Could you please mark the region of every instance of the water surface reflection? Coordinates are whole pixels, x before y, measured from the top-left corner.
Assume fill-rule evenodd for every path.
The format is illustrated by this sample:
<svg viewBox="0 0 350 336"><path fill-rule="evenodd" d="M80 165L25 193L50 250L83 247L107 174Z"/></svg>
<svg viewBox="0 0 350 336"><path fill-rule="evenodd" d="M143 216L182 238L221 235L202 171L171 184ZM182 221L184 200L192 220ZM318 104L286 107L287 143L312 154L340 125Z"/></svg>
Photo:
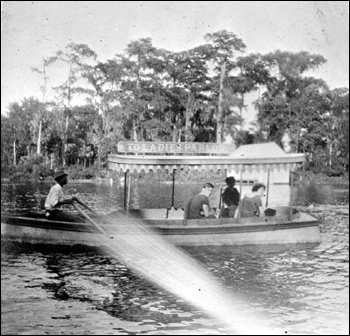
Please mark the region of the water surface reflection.
<svg viewBox="0 0 350 336"><path fill-rule="evenodd" d="M224 326L182 300L150 283L131 270L119 260L104 255L97 249L37 246L31 245L2 251L2 334L116 334L123 335L146 334L152 335L197 334L231 334ZM322 231L322 243L318 245L283 246L209 247L184 249L212 274L226 288L227 294L238 292L244 294L248 301L238 303L253 316L261 312L267 313L272 323L279 325L286 334L332 335L349 333L348 310L349 243L348 206L341 204L348 202L348 191L340 187L323 186L316 190L312 188L294 188L293 201L297 205L324 204L308 210L319 218ZM66 193L75 194L91 207L104 213L123 205L123 192L120 185L98 184L71 184L66 187ZM49 183L23 185L3 185L1 190L2 196L2 211L14 211L41 208ZM140 187L137 198L133 195L133 203L155 207L155 202L166 208L171 200L165 196L170 185L159 191ZM150 198L149 190L153 192Z"/></svg>

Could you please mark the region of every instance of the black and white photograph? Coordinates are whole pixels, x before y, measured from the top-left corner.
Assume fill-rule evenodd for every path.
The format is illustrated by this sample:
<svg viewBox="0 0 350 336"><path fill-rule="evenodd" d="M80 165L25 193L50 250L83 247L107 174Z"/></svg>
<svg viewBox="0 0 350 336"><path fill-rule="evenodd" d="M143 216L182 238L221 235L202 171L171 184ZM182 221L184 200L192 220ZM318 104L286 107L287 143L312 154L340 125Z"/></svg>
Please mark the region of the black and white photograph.
<svg viewBox="0 0 350 336"><path fill-rule="evenodd" d="M1 1L1 335L349 335L349 1Z"/></svg>

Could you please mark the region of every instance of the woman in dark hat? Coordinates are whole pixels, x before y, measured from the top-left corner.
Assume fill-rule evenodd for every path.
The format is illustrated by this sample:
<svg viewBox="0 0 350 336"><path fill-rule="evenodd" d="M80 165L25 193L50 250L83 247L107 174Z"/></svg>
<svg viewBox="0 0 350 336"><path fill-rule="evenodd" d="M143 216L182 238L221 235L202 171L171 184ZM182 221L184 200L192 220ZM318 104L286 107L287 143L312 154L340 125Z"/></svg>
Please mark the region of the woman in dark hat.
<svg viewBox="0 0 350 336"><path fill-rule="evenodd" d="M67 204L73 204L77 199L75 196L70 199L65 199L63 195L63 186L67 184L68 180L67 175L64 170L58 170L55 175L54 179L57 183L53 186L52 186L48 195L45 202L45 213L47 218L53 220L65 221L72 222L85 222L81 216L67 213L59 209L61 206Z"/></svg>
<svg viewBox="0 0 350 336"><path fill-rule="evenodd" d="M224 191L222 195L223 205L220 212L220 217L227 217L234 218L236 210L238 207L239 202L240 198L240 195L238 191L235 187L235 179L232 175L231 177L227 177L226 180L227 187Z"/></svg>

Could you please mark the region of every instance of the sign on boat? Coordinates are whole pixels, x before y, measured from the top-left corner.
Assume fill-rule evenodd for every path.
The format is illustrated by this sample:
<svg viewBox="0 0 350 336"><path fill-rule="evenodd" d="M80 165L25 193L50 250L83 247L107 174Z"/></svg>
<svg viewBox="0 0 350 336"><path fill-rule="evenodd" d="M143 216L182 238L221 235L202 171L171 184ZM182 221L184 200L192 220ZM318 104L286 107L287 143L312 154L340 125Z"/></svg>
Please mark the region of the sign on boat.
<svg viewBox="0 0 350 336"><path fill-rule="evenodd" d="M201 143L179 142L131 142L133 141L125 142L118 142L118 151L122 153L141 153L168 154L210 154L212 155L223 154L223 155L232 153L236 147L234 144Z"/></svg>

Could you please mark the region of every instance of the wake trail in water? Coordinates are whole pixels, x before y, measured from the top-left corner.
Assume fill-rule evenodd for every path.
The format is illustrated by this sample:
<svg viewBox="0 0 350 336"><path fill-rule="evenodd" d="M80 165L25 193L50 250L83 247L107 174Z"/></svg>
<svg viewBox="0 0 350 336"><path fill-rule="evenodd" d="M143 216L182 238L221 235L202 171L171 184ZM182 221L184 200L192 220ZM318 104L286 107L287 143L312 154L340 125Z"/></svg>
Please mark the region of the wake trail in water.
<svg viewBox="0 0 350 336"><path fill-rule="evenodd" d="M234 333L244 335L264 335L279 334L276 328L269 326L266 322L267 317L259 316L251 316L246 304L247 300L241 295L225 290L217 280L195 260L187 254L174 246L140 220L122 212L116 212L103 218L103 222L113 227L113 239L101 235L101 240L107 248L106 252L121 260L129 267L150 281L191 304L202 311L216 318Z"/></svg>

